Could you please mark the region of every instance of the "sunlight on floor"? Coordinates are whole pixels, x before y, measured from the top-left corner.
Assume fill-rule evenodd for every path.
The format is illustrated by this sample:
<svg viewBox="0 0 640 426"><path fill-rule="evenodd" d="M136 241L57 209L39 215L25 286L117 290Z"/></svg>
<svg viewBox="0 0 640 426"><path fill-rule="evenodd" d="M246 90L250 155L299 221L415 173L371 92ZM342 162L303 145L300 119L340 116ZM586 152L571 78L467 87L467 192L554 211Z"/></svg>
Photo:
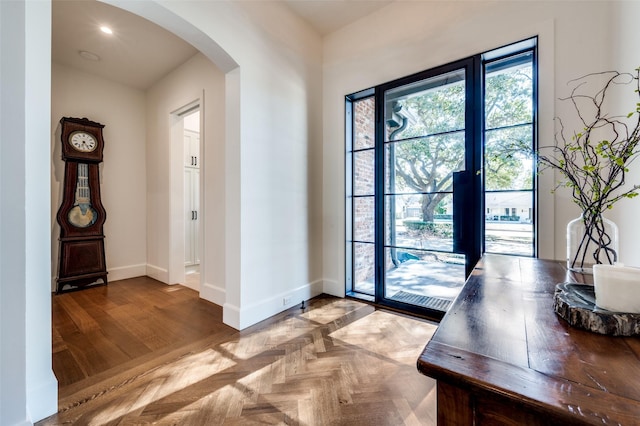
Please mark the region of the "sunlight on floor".
<svg viewBox="0 0 640 426"><path fill-rule="evenodd" d="M381 311L377 311L329 334L333 339L338 339L349 345L358 346L373 354L393 358L394 362L400 361L408 365L414 365L424 345L431 337L437 328L436 324ZM392 328L388 322L393 322ZM419 344L406 342L420 342ZM391 328L394 332L388 332Z"/></svg>
<svg viewBox="0 0 640 426"><path fill-rule="evenodd" d="M213 349L208 349L199 353L187 356L177 361L148 372L152 381L147 385L142 384L128 392L128 397L123 401L115 400L110 407L103 407L97 415L90 420L89 425L103 425L108 423L146 406L218 373L235 365L236 363Z"/></svg>

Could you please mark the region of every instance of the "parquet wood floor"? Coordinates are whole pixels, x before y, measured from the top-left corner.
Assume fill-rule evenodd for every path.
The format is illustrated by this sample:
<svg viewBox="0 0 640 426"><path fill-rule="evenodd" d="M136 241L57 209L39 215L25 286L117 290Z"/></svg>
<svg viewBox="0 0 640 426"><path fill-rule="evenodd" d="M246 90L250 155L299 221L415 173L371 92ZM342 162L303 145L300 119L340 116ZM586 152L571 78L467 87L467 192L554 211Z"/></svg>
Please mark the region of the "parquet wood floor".
<svg viewBox="0 0 640 426"><path fill-rule="evenodd" d="M79 425L243 425L266 424L307 425L435 425L435 382L417 372L416 359L437 327L433 323L381 310L357 301L323 296L308 301L306 309L293 308L240 332L221 323L221 308L198 298L197 293L183 286L168 286L145 277L111 283L107 286L53 296L54 370L60 384L58 413L37 424L42 425L74 424Z"/></svg>

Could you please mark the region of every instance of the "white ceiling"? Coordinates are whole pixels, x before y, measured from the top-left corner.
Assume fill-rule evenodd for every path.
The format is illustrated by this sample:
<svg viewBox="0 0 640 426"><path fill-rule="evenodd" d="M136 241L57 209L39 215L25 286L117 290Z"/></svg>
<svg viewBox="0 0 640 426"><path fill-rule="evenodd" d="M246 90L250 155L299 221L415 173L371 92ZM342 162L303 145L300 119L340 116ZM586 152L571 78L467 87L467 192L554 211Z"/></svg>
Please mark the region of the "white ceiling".
<svg viewBox="0 0 640 426"><path fill-rule="evenodd" d="M154 83L197 53L196 49L171 33L144 19L115 7L93 0L53 0L52 11L52 61L98 75L110 80L143 90L151 87ZM309 23L320 35L325 35L342 27L390 3L395 0L280 0L294 12ZM87 51L100 56L100 61L90 61L79 56L79 51ZM98 30L101 25L107 25L113 29L113 35L104 34Z"/></svg>
<svg viewBox="0 0 640 426"><path fill-rule="evenodd" d="M97 1L78 1L54 0L52 4L52 61L65 65L143 90L148 88L159 79L197 53L196 49L186 42L154 24L135 15ZM91 61L84 59L79 55L79 51L92 52L100 57L100 61ZM114 34L108 35L99 31L100 25L107 25L112 28Z"/></svg>
<svg viewBox="0 0 640 426"><path fill-rule="evenodd" d="M339 29L393 2L395 0L282 0L292 11L304 19L323 36Z"/></svg>

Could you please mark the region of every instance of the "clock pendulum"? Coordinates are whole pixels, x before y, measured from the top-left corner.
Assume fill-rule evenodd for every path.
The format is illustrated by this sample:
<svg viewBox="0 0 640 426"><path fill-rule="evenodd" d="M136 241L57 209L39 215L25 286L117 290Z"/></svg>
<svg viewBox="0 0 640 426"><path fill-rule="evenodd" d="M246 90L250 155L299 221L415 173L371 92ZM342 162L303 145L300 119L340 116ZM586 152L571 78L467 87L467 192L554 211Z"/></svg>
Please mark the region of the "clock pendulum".
<svg viewBox="0 0 640 426"><path fill-rule="evenodd" d="M65 163L65 171L63 189L63 199L57 214L57 221L60 226L59 253L59 264L56 293L60 293L66 285L79 288L95 283L101 279L103 283L107 284L103 226L106 219L106 212L102 204L100 194L99 165L103 160L104 141L102 135L104 125L87 119L64 117L60 120L62 132L62 158Z"/></svg>

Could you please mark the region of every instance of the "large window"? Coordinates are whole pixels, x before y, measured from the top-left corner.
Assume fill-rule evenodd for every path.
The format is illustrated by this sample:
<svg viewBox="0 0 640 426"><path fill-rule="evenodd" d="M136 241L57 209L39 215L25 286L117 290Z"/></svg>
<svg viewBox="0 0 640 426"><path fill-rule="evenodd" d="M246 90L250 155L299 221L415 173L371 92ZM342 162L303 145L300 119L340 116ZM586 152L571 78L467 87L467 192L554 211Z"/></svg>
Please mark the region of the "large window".
<svg viewBox="0 0 640 426"><path fill-rule="evenodd" d="M534 158L533 154L535 134L534 117L534 52L530 50L520 54L483 63L484 87L484 165L485 225L484 239L486 252L530 256L534 256Z"/></svg>
<svg viewBox="0 0 640 426"><path fill-rule="evenodd" d="M535 256L535 181L534 168L536 93L536 40L532 39L465 59L375 87L346 97L347 293L394 307L416 311L433 316L443 313L457 294L482 252Z"/></svg>

